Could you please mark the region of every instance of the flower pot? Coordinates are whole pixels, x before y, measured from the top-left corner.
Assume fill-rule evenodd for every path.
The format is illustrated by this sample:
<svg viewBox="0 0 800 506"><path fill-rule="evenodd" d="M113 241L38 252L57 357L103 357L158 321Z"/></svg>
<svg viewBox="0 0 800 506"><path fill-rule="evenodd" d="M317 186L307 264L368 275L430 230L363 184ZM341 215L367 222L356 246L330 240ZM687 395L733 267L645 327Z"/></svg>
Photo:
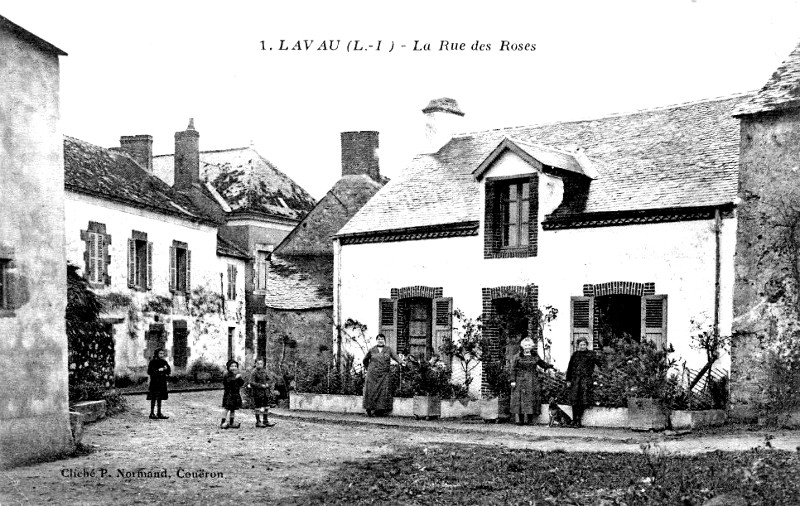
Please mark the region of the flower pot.
<svg viewBox="0 0 800 506"><path fill-rule="evenodd" d="M628 397L628 427L635 430L663 430L667 428L669 417L669 412L660 399L632 397Z"/></svg>
<svg viewBox="0 0 800 506"><path fill-rule="evenodd" d="M413 399L413 414L416 419L424 419L429 420L433 418L439 418L441 414L441 401L440 397L434 396L415 396Z"/></svg>
<svg viewBox="0 0 800 506"><path fill-rule="evenodd" d="M485 399L481 401L481 417L485 423L497 423L498 421L508 419L510 415L510 399L507 397L494 397L490 399Z"/></svg>

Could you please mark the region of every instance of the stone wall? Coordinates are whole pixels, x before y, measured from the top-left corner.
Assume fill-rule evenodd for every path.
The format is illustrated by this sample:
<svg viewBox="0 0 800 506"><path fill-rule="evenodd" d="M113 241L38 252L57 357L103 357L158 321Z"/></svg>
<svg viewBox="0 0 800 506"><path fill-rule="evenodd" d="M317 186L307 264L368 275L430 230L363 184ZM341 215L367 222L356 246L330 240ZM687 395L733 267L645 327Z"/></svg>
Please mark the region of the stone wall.
<svg viewBox="0 0 800 506"><path fill-rule="evenodd" d="M761 398L765 382L764 351L779 341L788 338L798 318L793 301L800 287L792 272L793 261L790 254L781 247L786 244L787 223L791 209L800 199L800 109L790 111L743 117L741 127L741 159L739 183L740 204L738 210L734 302L734 339L732 348L731 391L730 413L733 418L748 418L754 416L756 404Z"/></svg>

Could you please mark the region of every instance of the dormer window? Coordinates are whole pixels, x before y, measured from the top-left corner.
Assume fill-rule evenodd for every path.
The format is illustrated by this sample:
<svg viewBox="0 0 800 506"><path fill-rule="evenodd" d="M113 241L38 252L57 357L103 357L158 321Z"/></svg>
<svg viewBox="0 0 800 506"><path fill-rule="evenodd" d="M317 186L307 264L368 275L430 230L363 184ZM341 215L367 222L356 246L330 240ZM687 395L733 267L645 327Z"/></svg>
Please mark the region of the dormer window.
<svg viewBox="0 0 800 506"><path fill-rule="evenodd" d="M509 177L485 178L484 250L484 258L513 258L537 256L537 235L538 229L537 218L538 208L537 191L539 178L538 173L523 176Z"/></svg>
<svg viewBox="0 0 800 506"><path fill-rule="evenodd" d="M530 184L528 180L508 183L500 186L501 205L502 248L527 248L529 241L530 190Z"/></svg>

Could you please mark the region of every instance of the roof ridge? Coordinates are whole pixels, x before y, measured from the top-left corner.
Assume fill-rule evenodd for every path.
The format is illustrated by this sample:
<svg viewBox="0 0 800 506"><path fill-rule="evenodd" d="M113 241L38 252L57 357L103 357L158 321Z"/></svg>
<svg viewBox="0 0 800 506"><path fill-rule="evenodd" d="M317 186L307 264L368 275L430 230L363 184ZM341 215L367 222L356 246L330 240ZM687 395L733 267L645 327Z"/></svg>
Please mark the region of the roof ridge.
<svg viewBox="0 0 800 506"><path fill-rule="evenodd" d="M631 111L614 113L593 117L563 121L552 121L543 123L501 127L454 134L453 139L467 138L477 134L493 132L503 132L536 127L542 127L561 124L567 124L578 123L608 119L666 110L679 108L706 103L718 102L735 98L743 98L758 92L758 90L745 91L732 94L677 103L658 107L638 109Z"/></svg>
<svg viewBox="0 0 800 506"><path fill-rule="evenodd" d="M212 150L200 150L199 152L200 154L207 153L216 153L252 149L257 152L252 146L244 146L246 147L227 148ZM174 153L166 153L168 154L153 155L153 158L160 157L174 157Z"/></svg>

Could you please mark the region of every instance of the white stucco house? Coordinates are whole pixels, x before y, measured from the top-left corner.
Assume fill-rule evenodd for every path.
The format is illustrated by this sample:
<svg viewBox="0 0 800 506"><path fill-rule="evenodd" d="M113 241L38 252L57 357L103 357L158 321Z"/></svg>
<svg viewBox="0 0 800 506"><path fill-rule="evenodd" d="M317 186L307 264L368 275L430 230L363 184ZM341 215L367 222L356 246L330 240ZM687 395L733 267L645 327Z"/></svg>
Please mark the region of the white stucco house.
<svg viewBox="0 0 800 506"><path fill-rule="evenodd" d="M65 225L67 260L80 268L80 272L105 304L105 322L114 339L114 372L117 376L142 374L155 349L164 348L176 372L189 368L192 362L201 359L223 366L229 358L244 359L245 319L244 273L249 259L248 253L218 234L219 222L212 212L199 206L183 188L173 188L152 174L152 138L148 136L130 136L121 138L121 148L107 149L70 137L64 138L65 182ZM190 128L176 136L176 147L186 152L197 151L196 137ZM187 156L181 169L190 175L197 174L197 157Z"/></svg>
<svg viewBox="0 0 800 506"><path fill-rule="evenodd" d="M335 236L334 318L338 323L350 317L368 325L371 334L384 333L392 346L405 353L432 354L451 333L450 312L459 307L469 318L482 317L489 336L498 331L489 324L493 316L508 309L511 294L526 296L537 307L554 306L559 316L543 331L552 344L548 355L557 368L565 370L576 339L584 335L595 349L620 334L673 346L677 357L696 370L706 362L704 352L692 346L693 321L704 321L725 335L731 330L734 271L739 124L731 115L735 105L746 97L736 96L586 120L501 129L456 135L463 113L454 99L435 99L424 110L429 148L410 162L401 174L380 190ZM729 368L729 357L724 356L718 366Z"/></svg>

